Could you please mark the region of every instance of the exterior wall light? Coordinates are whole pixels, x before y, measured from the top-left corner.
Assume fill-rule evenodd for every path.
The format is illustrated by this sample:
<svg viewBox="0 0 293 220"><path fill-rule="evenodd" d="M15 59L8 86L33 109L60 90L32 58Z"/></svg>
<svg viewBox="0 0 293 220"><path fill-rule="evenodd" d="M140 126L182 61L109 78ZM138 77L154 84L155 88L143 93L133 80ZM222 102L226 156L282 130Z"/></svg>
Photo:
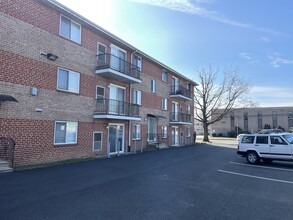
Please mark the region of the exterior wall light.
<svg viewBox="0 0 293 220"><path fill-rule="evenodd" d="M48 53L40 52L41 55L46 56L46 58L52 61L56 61L58 57L58 56L52 53Z"/></svg>

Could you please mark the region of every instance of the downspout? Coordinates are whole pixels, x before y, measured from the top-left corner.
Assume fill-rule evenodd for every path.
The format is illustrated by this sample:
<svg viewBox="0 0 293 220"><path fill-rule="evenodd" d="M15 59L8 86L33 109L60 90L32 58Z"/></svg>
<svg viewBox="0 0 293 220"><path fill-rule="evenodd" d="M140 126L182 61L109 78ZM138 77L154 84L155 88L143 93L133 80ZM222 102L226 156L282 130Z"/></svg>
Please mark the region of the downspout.
<svg viewBox="0 0 293 220"><path fill-rule="evenodd" d="M127 149L128 147L130 151L131 141L131 122L129 119L128 124L128 131L129 129L128 134L128 144ZM132 91L131 86L131 85L129 82L129 102L131 105L131 100L132 94L131 89ZM130 58L130 62L132 65L133 59L133 54L137 52L137 50L136 50L132 52Z"/></svg>

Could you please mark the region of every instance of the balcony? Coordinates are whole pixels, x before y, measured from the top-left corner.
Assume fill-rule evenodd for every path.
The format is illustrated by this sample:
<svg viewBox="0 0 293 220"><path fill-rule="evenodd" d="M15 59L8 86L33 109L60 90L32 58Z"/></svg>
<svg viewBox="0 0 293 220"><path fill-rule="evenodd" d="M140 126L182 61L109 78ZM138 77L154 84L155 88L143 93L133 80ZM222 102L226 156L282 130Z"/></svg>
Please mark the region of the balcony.
<svg viewBox="0 0 293 220"><path fill-rule="evenodd" d="M171 112L170 115L170 124L184 124L188 125L192 124L191 118L191 114L184 113L178 112Z"/></svg>
<svg viewBox="0 0 293 220"><path fill-rule="evenodd" d="M171 86L171 90L170 95L171 98L175 98L186 101L190 101L192 100L191 95L191 91L181 86L175 85L176 86Z"/></svg>
<svg viewBox="0 0 293 220"><path fill-rule="evenodd" d="M141 83L142 81L140 77L140 73L141 73L140 69L136 66L116 56L111 54L105 53L106 54L101 54L97 55L97 65L95 73L102 77L103 77L120 81L133 84L134 83Z"/></svg>
<svg viewBox="0 0 293 220"><path fill-rule="evenodd" d="M139 105L117 100L107 99L96 99L95 106L94 114L94 118L101 119L109 119L128 120L142 120L139 116Z"/></svg>

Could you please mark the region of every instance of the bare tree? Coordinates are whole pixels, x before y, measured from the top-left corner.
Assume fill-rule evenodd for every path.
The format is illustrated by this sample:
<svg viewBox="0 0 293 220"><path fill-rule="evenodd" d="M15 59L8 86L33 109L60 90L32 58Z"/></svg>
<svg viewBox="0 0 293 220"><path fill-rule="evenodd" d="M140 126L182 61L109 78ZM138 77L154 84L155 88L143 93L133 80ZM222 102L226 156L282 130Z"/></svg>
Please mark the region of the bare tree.
<svg viewBox="0 0 293 220"><path fill-rule="evenodd" d="M208 132L208 126L216 122L221 120L232 108L240 108L246 105L251 102L247 96L250 89L250 83L244 80L239 74L238 68L232 67L226 68L223 72L223 78L219 81L217 81L218 71L214 71L210 66L208 70L204 69L197 71L199 78L199 85L195 89L195 111L196 119L203 124L204 136L203 141L209 141ZM214 113L219 109L223 110L217 114Z"/></svg>

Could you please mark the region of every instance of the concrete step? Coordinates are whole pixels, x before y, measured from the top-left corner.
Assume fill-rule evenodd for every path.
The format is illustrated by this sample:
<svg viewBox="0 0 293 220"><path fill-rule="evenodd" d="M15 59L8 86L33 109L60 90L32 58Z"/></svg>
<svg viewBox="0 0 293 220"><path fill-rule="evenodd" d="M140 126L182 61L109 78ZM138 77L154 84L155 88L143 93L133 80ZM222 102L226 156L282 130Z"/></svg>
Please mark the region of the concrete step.
<svg viewBox="0 0 293 220"><path fill-rule="evenodd" d="M0 173L8 172L12 172L14 170L10 167L10 163L6 161L0 160Z"/></svg>

